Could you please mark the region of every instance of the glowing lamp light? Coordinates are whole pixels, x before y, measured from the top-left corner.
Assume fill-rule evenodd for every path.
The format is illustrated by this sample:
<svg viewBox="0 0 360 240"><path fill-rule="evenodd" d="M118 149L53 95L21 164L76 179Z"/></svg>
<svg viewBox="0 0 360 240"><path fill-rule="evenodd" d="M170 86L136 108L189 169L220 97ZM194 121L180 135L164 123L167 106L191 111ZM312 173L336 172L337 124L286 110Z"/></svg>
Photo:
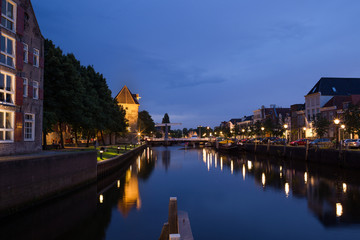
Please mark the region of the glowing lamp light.
<svg viewBox="0 0 360 240"><path fill-rule="evenodd" d="M335 119L334 122L337 126L340 122L340 120L339 119Z"/></svg>
<svg viewBox="0 0 360 240"><path fill-rule="evenodd" d="M304 181L306 185L308 180L308 175L306 171L304 174Z"/></svg>
<svg viewBox="0 0 360 240"><path fill-rule="evenodd" d="M104 198L102 194L99 196L99 202L102 204L104 200Z"/></svg>
<svg viewBox="0 0 360 240"><path fill-rule="evenodd" d="M288 127L288 125L286 124L284 124L284 128L287 129Z"/></svg>
<svg viewBox="0 0 360 240"><path fill-rule="evenodd" d="M242 132L245 132L245 129L242 129Z"/></svg>
<svg viewBox="0 0 360 240"><path fill-rule="evenodd" d="M345 125L343 123L341 126L342 129L345 129Z"/></svg>
<svg viewBox="0 0 360 240"><path fill-rule="evenodd" d="M233 174L234 166L233 165L233 161L231 161L231 174Z"/></svg>
<svg viewBox="0 0 360 240"><path fill-rule="evenodd" d="M120 188L120 180L118 180L117 183L117 188Z"/></svg>
<svg viewBox="0 0 360 240"><path fill-rule="evenodd" d="M308 129L305 127L302 129L305 131Z"/></svg>
<svg viewBox="0 0 360 240"><path fill-rule="evenodd" d="M261 130L264 131L266 129L263 127L261 127Z"/></svg>

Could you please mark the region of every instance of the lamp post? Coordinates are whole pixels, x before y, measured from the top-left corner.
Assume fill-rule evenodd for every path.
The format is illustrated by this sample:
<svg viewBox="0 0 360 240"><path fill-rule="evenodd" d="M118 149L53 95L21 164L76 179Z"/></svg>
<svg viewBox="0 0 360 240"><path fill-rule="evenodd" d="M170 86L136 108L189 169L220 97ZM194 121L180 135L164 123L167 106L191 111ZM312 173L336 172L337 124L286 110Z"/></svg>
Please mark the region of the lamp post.
<svg viewBox="0 0 360 240"><path fill-rule="evenodd" d="M100 159L103 159L103 155L102 157L104 150L102 147L99 152L100 152Z"/></svg>
<svg viewBox="0 0 360 240"><path fill-rule="evenodd" d="M340 128L343 130L343 136L342 137L340 136L340 139L343 139L344 138L344 131L346 127L345 124L341 124ZM340 135L342 135L340 134Z"/></svg>
<svg viewBox="0 0 360 240"><path fill-rule="evenodd" d="M262 134L263 138L264 136L265 138L264 133L265 128L263 127L261 127Z"/></svg>
<svg viewBox="0 0 360 240"><path fill-rule="evenodd" d="M244 133L245 135L245 129L242 129L242 138L245 138Z"/></svg>
<svg viewBox="0 0 360 240"><path fill-rule="evenodd" d="M339 130L339 126L338 126L340 122L340 121L337 117L335 120L334 118L334 122L336 127L336 133L335 131L336 139L336 147L337 149L339 142L339 138L338 140L339 136L339 132L338 134Z"/></svg>
<svg viewBox="0 0 360 240"><path fill-rule="evenodd" d="M286 124L284 124L285 133L285 137L286 143L287 145L287 131L288 125Z"/></svg>
<svg viewBox="0 0 360 240"><path fill-rule="evenodd" d="M306 138L306 132L307 128L305 127L303 128L304 134L304 138Z"/></svg>
<svg viewBox="0 0 360 240"><path fill-rule="evenodd" d="M119 155L120 151L120 146L118 146L117 148L117 152Z"/></svg>

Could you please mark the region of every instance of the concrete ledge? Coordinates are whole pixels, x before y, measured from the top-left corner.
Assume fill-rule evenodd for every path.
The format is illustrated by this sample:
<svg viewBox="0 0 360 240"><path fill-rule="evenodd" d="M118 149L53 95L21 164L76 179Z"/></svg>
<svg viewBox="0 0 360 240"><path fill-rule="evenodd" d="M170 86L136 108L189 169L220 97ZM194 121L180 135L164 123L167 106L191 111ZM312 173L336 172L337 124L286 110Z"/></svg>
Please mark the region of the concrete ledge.
<svg viewBox="0 0 360 240"><path fill-rule="evenodd" d="M97 176L98 178L102 178L115 171L128 162L126 161L136 155L147 147L147 145L142 145L130 151L116 157L102 161L98 162L97 165Z"/></svg>
<svg viewBox="0 0 360 240"><path fill-rule="evenodd" d="M96 168L97 164L95 151L88 151L84 152L59 152L55 153L49 152L44 152L40 154L36 154L20 156L4 157L0 158L0 217L6 216L26 208L37 204L42 201L55 197L68 191L74 190L96 180Z"/></svg>

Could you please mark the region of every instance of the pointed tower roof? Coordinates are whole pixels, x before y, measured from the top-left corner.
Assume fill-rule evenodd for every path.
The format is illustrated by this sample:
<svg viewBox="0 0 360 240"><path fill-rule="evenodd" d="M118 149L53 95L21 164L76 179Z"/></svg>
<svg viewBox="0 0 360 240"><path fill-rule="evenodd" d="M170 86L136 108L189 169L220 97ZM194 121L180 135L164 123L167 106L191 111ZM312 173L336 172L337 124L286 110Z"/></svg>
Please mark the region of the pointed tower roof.
<svg viewBox="0 0 360 240"><path fill-rule="evenodd" d="M136 94L132 94L131 92L126 85L125 85L122 89L117 95L115 98L116 99L118 103L122 104L138 104L139 106L139 103L137 99L137 95Z"/></svg>

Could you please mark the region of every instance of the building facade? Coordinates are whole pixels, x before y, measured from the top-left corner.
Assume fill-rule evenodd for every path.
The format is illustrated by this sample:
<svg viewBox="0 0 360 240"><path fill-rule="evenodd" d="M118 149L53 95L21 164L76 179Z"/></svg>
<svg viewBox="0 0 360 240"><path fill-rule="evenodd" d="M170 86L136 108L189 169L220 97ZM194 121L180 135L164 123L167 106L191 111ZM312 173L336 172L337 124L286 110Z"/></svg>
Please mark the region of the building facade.
<svg viewBox="0 0 360 240"><path fill-rule="evenodd" d="M351 102L352 96L360 95L360 78L321 78L309 92L305 97L305 124L304 129L306 129L306 138L312 138L316 137L316 133L314 132L312 124L317 115L320 114L328 119L332 124L328 132L325 137L335 138L335 128L333 125L333 121L335 118L339 118L342 113L343 103Z"/></svg>
<svg viewBox="0 0 360 240"><path fill-rule="evenodd" d="M124 117L128 120L129 126L129 132L133 132L137 131L138 115L139 107L140 105L138 100L140 99L139 95L137 94L132 94L130 90L125 85L120 92L119 92L115 98L117 101L119 106L123 106L122 107L126 112L126 116Z"/></svg>
<svg viewBox="0 0 360 240"><path fill-rule="evenodd" d="M0 77L0 155L5 155L27 153L41 151L42 140L43 98L44 62L44 39L40 31L30 0L0 0L1 18L0 28L1 36Z"/></svg>

